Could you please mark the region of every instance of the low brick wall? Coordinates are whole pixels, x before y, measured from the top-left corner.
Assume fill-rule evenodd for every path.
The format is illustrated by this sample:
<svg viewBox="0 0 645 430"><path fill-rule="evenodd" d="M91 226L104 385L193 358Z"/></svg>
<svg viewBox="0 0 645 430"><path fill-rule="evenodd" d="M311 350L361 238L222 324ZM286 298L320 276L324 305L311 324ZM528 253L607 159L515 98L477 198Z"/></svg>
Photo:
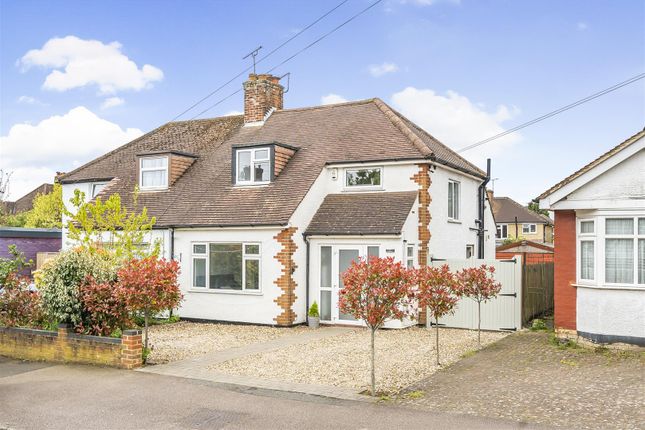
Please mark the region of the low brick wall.
<svg viewBox="0 0 645 430"><path fill-rule="evenodd" d="M69 325L61 324L57 332L41 330L7 327L0 327L0 355L27 360L103 365L128 369L142 366L142 338L140 330L128 330L124 331L122 338L114 338L74 334Z"/></svg>

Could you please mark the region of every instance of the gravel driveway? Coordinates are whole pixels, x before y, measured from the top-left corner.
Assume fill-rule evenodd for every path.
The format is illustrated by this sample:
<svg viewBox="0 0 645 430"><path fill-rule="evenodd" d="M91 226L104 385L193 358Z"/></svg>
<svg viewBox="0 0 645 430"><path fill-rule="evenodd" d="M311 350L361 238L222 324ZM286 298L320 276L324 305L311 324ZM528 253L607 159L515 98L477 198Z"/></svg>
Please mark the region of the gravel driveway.
<svg viewBox="0 0 645 430"><path fill-rule="evenodd" d="M235 375L251 376L300 383L337 386L363 390L369 387L369 331L365 329L355 329L339 335L304 344L290 346L274 351L251 355L217 364L208 368L214 371ZM438 368L435 364L434 331L416 327L400 330L380 330L376 336L377 390L383 392L395 392L436 372ZM475 331L448 329L440 329L440 349L442 365L453 363L476 348L477 344ZM487 345L507 335L502 333L483 332L482 343Z"/></svg>
<svg viewBox="0 0 645 430"><path fill-rule="evenodd" d="M538 423L556 427L579 429L645 429L645 352L619 352L602 349L559 348L551 344L547 333L521 332L509 336L502 340L411 387L397 399L399 403L419 408Z"/></svg>
<svg viewBox="0 0 645 430"><path fill-rule="evenodd" d="M307 329L303 327L281 328L263 326L209 323L195 323L182 321L177 323L151 326L149 335L152 351L148 358L148 364L161 364L180 360L205 354L209 352L218 351L270 340L299 333Z"/></svg>

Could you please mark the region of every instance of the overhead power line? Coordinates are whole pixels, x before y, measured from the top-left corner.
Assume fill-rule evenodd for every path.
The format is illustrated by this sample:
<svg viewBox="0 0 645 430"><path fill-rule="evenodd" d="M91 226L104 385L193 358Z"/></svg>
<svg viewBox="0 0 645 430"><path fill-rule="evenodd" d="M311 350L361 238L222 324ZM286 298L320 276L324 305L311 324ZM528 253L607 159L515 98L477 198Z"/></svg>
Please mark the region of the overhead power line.
<svg viewBox="0 0 645 430"><path fill-rule="evenodd" d="M273 54L299 36L336 10L350 0L344 0L298 32L268 53L257 60L254 65L256 65ZM254 68L254 66L249 66L209 93L194 103L185 110L174 117L171 121L174 121L190 111L206 100L243 75Z"/></svg>
<svg viewBox="0 0 645 430"><path fill-rule="evenodd" d="M281 62L268 70L267 73L271 72L290 61L299 55L315 45L324 39L337 31L371 9L384 0L376 0L366 7L350 17L350 18L324 34L315 40ZM238 89L237 91L227 96L223 99L219 100L214 104L210 106L192 118L193 119L207 112L220 104L227 99L242 91L242 89ZM241 74L236 77L237 79Z"/></svg>
<svg viewBox="0 0 645 430"><path fill-rule="evenodd" d="M500 133L457 150L458 153L464 152L497 139L534 124L542 121L578 106L628 85L645 78L645 73L642 73L633 77L593 94L560 108Z"/></svg>

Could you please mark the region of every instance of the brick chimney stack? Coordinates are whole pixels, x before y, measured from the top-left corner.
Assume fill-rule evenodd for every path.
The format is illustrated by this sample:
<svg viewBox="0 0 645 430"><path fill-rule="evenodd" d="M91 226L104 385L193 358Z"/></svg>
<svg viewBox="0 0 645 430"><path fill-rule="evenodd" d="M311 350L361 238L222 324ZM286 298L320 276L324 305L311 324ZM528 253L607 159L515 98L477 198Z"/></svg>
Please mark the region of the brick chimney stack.
<svg viewBox="0 0 645 430"><path fill-rule="evenodd" d="M260 122L264 120L266 115L271 109L283 109L283 99L284 87L280 85L278 77L268 74L250 74L248 80L243 84L244 90L244 122L249 123Z"/></svg>

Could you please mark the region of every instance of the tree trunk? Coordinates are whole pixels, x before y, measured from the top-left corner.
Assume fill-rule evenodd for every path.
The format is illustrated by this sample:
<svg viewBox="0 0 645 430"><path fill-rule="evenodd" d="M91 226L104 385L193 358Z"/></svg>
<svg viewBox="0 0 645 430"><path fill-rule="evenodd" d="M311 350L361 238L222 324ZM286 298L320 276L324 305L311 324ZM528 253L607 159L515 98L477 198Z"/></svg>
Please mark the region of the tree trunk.
<svg viewBox="0 0 645 430"><path fill-rule="evenodd" d="M148 350L148 330L149 320L149 316L147 311L145 311L144 314L144 350Z"/></svg>
<svg viewBox="0 0 645 430"><path fill-rule="evenodd" d="M435 317L436 337L436 363L438 367L440 365L439 354L439 330L438 317Z"/></svg>
<svg viewBox="0 0 645 430"><path fill-rule="evenodd" d="M481 301L478 301L478 348L481 349Z"/></svg>
<svg viewBox="0 0 645 430"><path fill-rule="evenodd" d="M375 368L375 334L376 330L372 328L371 333L371 392L372 396L376 396L376 391Z"/></svg>

